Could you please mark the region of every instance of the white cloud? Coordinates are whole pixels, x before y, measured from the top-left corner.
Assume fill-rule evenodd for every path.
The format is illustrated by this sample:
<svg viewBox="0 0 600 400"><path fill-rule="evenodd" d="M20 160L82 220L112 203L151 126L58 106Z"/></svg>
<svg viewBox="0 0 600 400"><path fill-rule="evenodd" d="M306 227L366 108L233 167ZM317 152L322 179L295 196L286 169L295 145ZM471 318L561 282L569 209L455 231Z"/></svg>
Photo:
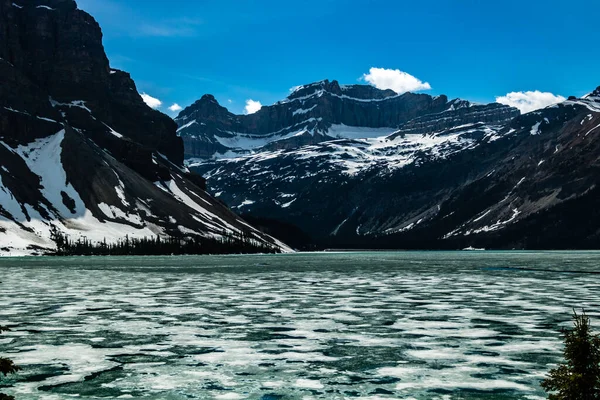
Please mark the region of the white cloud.
<svg viewBox="0 0 600 400"><path fill-rule="evenodd" d="M559 95L555 95L549 92L542 92L535 90L537 91L515 92L508 93L504 96L496 97L496 102L518 108L523 113L527 113L539 109L547 107L547 106L565 101L565 97Z"/></svg>
<svg viewBox="0 0 600 400"><path fill-rule="evenodd" d="M162 101L149 95L145 93L140 94L144 102L150 107L154 109L159 109L162 105Z"/></svg>
<svg viewBox="0 0 600 400"><path fill-rule="evenodd" d="M233 100L231 99L227 99L227 101L229 104L233 103Z"/></svg>
<svg viewBox="0 0 600 400"><path fill-rule="evenodd" d="M182 110L182 107L176 103L175 103L168 108L168 109L173 112L177 112Z"/></svg>
<svg viewBox="0 0 600 400"><path fill-rule="evenodd" d="M362 79L379 89L390 89L399 94L407 92L411 92L431 89L430 83L423 82L417 78L405 72L395 69L374 68L370 68L369 73L362 76Z"/></svg>
<svg viewBox="0 0 600 400"><path fill-rule="evenodd" d="M262 108L262 104L258 101L252 100L253 99L250 99L246 100L246 105L244 110L245 114L252 114L258 111Z"/></svg>

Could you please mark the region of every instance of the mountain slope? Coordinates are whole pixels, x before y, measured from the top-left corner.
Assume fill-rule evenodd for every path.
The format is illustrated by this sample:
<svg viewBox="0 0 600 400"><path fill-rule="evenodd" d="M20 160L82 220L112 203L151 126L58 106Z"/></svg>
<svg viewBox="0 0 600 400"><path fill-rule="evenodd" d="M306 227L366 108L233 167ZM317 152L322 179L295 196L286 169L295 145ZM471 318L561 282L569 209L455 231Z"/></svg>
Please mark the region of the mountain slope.
<svg viewBox="0 0 600 400"><path fill-rule="evenodd" d="M495 155L496 161L487 174L482 174L449 200L448 206L463 217L462 223L444 235L446 239L472 242L477 246L495 246L523 248L600 248L600 217L596 205L600 195L598 190L600 150L600 87L582 99L571 98L563 103L521 116L512 121L511 127L515 132L512 145L503 152ZM433 227L440 222L434 221Z"/></svg>
<svg viewBox="0 0 600 400"><path fill-rule="evenodd" d="M478 123L465 125L427 134L401 134L397 132L388 136L368 139L340 139L288 150L265 151L242 157L190 163L191 167L206 177L210 189L233 208L256 217L275 218L298 226L320 242L333 243L339 238L389 233L403 229L417 215L430 212L434 199L451 192L453 187L448 187L452 181L458 181L476 167L468 161L477 148L491 145L509 131L501 125L488 125ZM455 171L440 166L454 158L463 157L466 161Z"/></svg>
<svg viewBox="0 0 600 400"><path fill-rule="evenodd" d="M270 219L297 226L321 247L426 248L599 248L600 244L596 227L600 225L600 217L594 206L598 197L597 181L600 91L597 90L583 99L572 98L561 104L520 116L512 115L496 105L474 105L457 100L442 111L424 113L402 124L395 132L377 138L377 129L361 138L330 140L288 149L261 148L252 150L250 154L206 160L191 159L189 165L207 178L209 188L229 205L257 220Z"/></svg>
<svg viewBox="0 0 600 400"><path fill-rule="evenodd" d="M101 29L92 17L77 8L73 0L0 0L0 75L3 79L0 90L0 248L6 254L24 254L53 249L52 232L59 231L75 239L83 237L96 241L116 241L125 237L168 236L216 239L242 235L258 245L286 249L283 244L251 227L204 191L204 180L183 167L183 142L176 134L176 124L167 116L149 108L142 100L128 73L110 68L102 44Z"/></svg>

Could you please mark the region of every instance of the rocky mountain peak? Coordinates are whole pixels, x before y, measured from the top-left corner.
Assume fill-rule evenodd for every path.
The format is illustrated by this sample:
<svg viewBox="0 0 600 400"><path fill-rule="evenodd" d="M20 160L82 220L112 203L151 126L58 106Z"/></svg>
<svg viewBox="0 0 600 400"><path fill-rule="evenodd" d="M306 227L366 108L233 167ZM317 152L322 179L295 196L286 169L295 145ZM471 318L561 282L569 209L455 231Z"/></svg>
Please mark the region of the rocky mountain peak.
<svg viewBox="0 0 600 400"><path fill-rule="evenodd" d="M205 94L198 100L180 112L175 121L181 122L185 124L195 119L204 118L212 120L228 120L233 114L229 112L227 108L221 106L214 96L210 94Z"/></svg>
<svg viewBox="0 0 600 400"><path fill-rule="evenodd" d="M351 84L353 85L340 85L337 80L329 80L324 80L296 87L288 97L279 103L284 103L296 100L304 100L310 97L315 96L329 95L338 96L343 96L363 100L379 100L391 97L395 97L399 95L392 90L388 89L382 90L369 85Z"/></svg>
<svg viewBox="0 0 600 400"><path fill-rule="evenodd" d="M363 99L374 99L378 100L398 96L397 93L390 89L379 89L369 85L364 85L355 84L351 85L344 85L341 87L343 95L354 98Z"/></svg>
<svg viewBox="0 0 600 400"><path fill-rule="evenodd" d="M215 97L213 95L209 94L204 94L199 101L201 103L206 103L206 102L219 104Z"/></svg>
<svg viewBox="0 0 600 400"><path fill-rule="evenodd" d="M342 95L342 90L337 80L330 81L328 79L320 81L309 84L296 87L291 94L286 98L289 100L304 98L311 95L325 92L337 95Z"/></svg>
<svg viewBox="0 0 600 400"><path fill-rule="evenodd" d="M335 139L349 138L353 139L388 135L405 127L403 133L431 133L463 124L479 122L493 124L500 124L517 115L519 110L498 104L487 107L473 104L465 100L456 99L451 101L444 95L433 97L427 94L407 93L399 94L391 90L382 90L369 85L340 85L338 81L328 79L297 87L287 98L272 105L262 107L259 112L249 115L233 115L210 95L205 95L189 107L182 111L176 119L188 158L211 158L234 154L246 154L264 150L291 149L306 145L311 145Z"/></svg>

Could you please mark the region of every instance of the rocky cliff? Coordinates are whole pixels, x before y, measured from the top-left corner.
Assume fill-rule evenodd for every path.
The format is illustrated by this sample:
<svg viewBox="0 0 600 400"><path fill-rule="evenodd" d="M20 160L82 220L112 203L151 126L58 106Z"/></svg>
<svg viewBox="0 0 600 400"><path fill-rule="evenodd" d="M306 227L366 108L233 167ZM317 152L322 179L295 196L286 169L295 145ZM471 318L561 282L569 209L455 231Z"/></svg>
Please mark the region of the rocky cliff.
<svg viewBox="0 0 600 400"><path fill-rule="evenodd" d="M509 107L497 104L483 107L461 100L448 101L446 96L433 97L425 94L406 93L399 95L390 90L380 90L367 85L341 85L336 81L325 80L296 88L288 98L273 105L264 107L252 115L236 115L219 105L213 96L206 95L180 113L176 120L179 126L178 134L185 140L186 158L221 158L229 156L256 153L263 150L290 149L340 138L363 138L367 135L382 136L398 130L402 126L421 117L451 112L445 115L461 118L466 122L481 121L476 114L485 115L484 122L497 123L518 115L518 111ZM443 118L439 118L437 128L441 127ZM464 108L463 112L455 111L455 108ZM413 122L415 126L424 121ZM436 128L433 123L431 129Z"/></svg>
<svg viewBox="0 0 600 400"><path fill-rule="evenodd" d="M0 0L0 245L4 253L19 254L53 249L51 233L58 230L76 239L84 236L89 239L114 241L129 236L191 237L212 239L232 235L244 235L261 244L283 245L252 228L203 190L204 180L183 167L183 140L176 135L176 124L167 116L146 106L128 73L111 68L103 49L101 29L92 17L78 8L74 0Z"/></svg>

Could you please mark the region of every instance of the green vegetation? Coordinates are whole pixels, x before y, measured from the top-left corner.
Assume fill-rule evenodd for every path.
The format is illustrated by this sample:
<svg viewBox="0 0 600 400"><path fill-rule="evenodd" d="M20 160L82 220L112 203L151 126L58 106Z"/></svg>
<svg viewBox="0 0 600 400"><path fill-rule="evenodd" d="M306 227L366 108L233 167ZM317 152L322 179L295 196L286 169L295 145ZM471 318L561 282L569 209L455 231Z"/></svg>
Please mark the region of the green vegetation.
<svg viewBox="0 0 600 400"><path fill-rule="evenodd" d="M250 234L242 233L236 235L223 233L220 239L197 237L184 239L171 237L162 239L158 236L149 238L131 238L127 236L116 243L98 242L93 242L84 237L73 240L56 230L52 234L52 239L57 245L56 255L65 256L81 255L85 256L94 255L111 255L115 256L134 255L189 255L212 254L230 254L279 253L279 249L273 245L267 245L251 237Z"/></svg>
<svg viewBox="0 0 600 400"><path fill-rule="evenodd" d="M0 375L5 377L9 374L15 373L21 369L14 364L12 360L6 358L0 357ZM0 400L14 400L14 396L10 396L0 393ZM0 326L0 333L10 330L7 327Z"/></svg>
<svg viewBox="0 0 600 400"><path fill-rule="evenodd" d="M593 400L600 399L600 337L591 333L590 321L584 311L580 316L574 311L574 328L563 330L565 346L564 353L565 363L561 364L555 369L551 370L547 379L543 381L541 385L545 391L549 393L549 400Z"/></svg>

